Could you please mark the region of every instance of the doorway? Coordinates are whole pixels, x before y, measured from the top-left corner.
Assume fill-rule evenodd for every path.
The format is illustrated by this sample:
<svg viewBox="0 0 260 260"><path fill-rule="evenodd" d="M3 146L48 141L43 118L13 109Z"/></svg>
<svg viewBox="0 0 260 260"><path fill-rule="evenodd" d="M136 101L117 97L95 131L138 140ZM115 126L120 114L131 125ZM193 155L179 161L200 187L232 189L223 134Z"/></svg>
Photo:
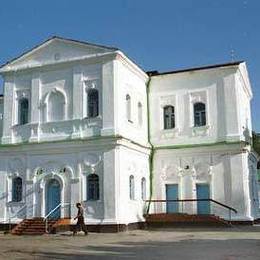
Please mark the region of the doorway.
<svg viewBox="0 0 260 260"><path fill-rule="evenodd" d="M166 200L178 200L178 184L167 184L166 187ZM167 213L178 213L179 211L179 202L169 202L167 201L166 207Z"/></svg>
<svg viewBox="0 0 260 260"><path fill-rule="evenodd" d="M208 184L197 184L196 187L197 199L209 199L210 197L210 189ZM210 201L198 201L197 204L197 214L210 214Z"/></svg>
<svg viewBox="0 0 260 260"><path fill-rule="evenodd" d="M61 202L61 187L59 181L55 179L51 179L47 184L46 195L46 216L52 210L56 208ZM49 218L54 219L59 219L61 215L61 208L59 207L58 209L49 216Z"/></svg>

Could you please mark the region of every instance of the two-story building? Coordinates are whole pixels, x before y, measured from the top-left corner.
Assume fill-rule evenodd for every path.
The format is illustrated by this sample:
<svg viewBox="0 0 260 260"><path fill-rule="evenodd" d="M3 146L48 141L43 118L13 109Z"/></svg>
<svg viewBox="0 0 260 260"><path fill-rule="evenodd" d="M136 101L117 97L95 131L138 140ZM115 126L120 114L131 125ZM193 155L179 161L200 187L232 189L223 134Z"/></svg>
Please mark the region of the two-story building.
<svg viewBox="0 0 260 260"><path fill-rule="evenodd" d="M147 199L186 199L211 198L235 208L239 211L233 219L239 220L252 220L258 217L258 206L256 178L257 157L250 148L251 126L250 102L252 94L245 62L239 62L164 73L154 72L146 73L118 49L56 37L53 37L30 51L2 66L0 72L4 79L4 96L0 100L2 138L0 148L0 222L18 222L25 218L44 217L54 209L53 218L72 218L76 213L75 202L82 202L89 224L116 226L142 222ZM205 202L198 202L184 205L184 211L188 213L208 214L212 213L227 218L226 210L212 207ZM150 205L152 210L179 212L180 203Z"/></svg>

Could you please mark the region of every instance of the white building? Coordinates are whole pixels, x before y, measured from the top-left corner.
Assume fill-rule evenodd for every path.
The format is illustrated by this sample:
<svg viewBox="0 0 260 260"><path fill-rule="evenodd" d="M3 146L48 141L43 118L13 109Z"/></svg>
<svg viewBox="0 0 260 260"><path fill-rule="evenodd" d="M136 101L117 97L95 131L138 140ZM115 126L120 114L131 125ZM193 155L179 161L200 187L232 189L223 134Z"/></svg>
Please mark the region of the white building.
<svg viewBox="0 0 260 260"><path fill-rule="evenodd" d="M142 222L146 199L193 199L207 197L234 208L239 212L232 216L233 220L252 220L258 217L258 204L256 174L257 156L251 149L250 142L251 128L250 102L252 94L245 62L239 62L165 73L152 72L147 74L119 50L114 48L65 39L54 37L1 67L0 72L4 79L4 98L0 99L2 112L2 141L0 147L0 222L5 223L11 218L13 223L25 218L44 217L56 206L61 205L54 213L55 217L70 218L76 214L75 203L82 202L85 209L88 223L116 226ZM226 209L197 202L183 205L186 213L211 213L226 218ZM151 204L151 211L166 210L172 212L179 211L179 204Z"/></svg>

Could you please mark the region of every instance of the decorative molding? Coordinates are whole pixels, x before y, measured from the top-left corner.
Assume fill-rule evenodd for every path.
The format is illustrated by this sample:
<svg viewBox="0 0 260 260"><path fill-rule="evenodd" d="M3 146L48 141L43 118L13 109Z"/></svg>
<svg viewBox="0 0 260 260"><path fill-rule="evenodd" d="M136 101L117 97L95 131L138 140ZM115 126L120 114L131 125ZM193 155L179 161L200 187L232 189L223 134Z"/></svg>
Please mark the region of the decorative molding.
<svg viewBox="0 0 260 260"><path fill-rule="evenodd" d="M84 80L85 91L87 91L89 89L99 89L99 79L97 78L93 79L84 79L83 82Z"/></svg>
<svg viewBox="0 0 260 260"><path fill-rule="evenodd" d="M194 127L191 128L192 131L192 135L193 137L198 136L208 136L209 134L210 127L211 126L207 125L206 126Z"/></svg>
<svg viewBox="0 0 260 260"><path fill-rule="evenodd" d="M27 90L27 88L25 89L16 89L15 91L16 95L16 99L18 100L22 98L27 98L29 102L30 100L31 92L29 88Z"/></svg>
<svg viewBox="0 0 260 260"><path fill-rule="evenodd" d="M167 140L170 139L175 138L179 135L180 131L180 129L178 128L174 128L170 129L164 129L158 132L158 135L159 133L161 139L163 140Z"/></svg>
<svg viewBox="0 0 260 260"><path fill-rule="evenodd" d="M199 180L204 180L206 181L211 177L212 173L212 169L213 167L207 163L205 162L199 162L194 165L194 170L196 179Z"/></svg>
<svg viewBox="0 0 260 260"><path fill-rule="evenodd" d="M168 105L171 105L175 107L176 105L176 95L170 95L166 96L161 96L160 99L160 107L163 108Z"/></svg>
<svg viewBox="0 0 260 260"><path fill-rule="evenodd" d="M99 154L90 153L85 156L82 164L82 173L87 174L91 173L92 174L96 173L98 172L100 167L101 167L102 160L102 156Z"/></svg>
<svg viewBox="0 0 260 260"><path fill-rule="evenodd" d="M191 92L189 93L190 101L193 105L194 104L198 102L202 102L206 104L207 104L207 90L203 90L201 91L197 91Z"/></svg>
<svg viewBox="0 0 260 260"><path fill-rule="evenodd" d="M32 172L31 175L30 179L40 180L46 177L47 176L55 176L57 175L61 177L62 178L71 179L75 179L75 174L73 169L71 166L62 164L58 162L52 161L48 161L44 163L43 163L35 168Z"/></svg>
<svg viewBox="0 0 260 260"><path fill-rule="evenodd" d="M50 95L52 94L61 93L64 97L64 101L66 105L68 102L68 98L66 92L66 91L59 87L55 87L52 89L46 94L41 102L42 103L48 104Z"/></svg>
<svg viewBox="0 0 260 260"><path fill-rule="evenodd" d="M165 164L167 165L163 166L160 177L163 181L170 180L175 180L183 176L183 169L175 164Z"/></svg>

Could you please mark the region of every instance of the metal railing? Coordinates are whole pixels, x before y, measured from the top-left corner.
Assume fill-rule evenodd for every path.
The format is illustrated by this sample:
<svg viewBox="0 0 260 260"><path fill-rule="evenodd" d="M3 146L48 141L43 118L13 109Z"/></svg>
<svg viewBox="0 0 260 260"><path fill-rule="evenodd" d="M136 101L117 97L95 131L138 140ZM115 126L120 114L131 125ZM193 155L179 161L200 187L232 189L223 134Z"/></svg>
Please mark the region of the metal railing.
<svg viewBox="0 0 260 260"><path fill-rule="evenodd" d="M208 202L209 204L209 211L208 215L212 214L221 215L220 213L224 210L228 210L228 217L230 224L232 220L232 212L237 213L237 210L227 205L213 199L208 198L210 199L185 199L163 200L146 200L146 208L145 213L148 215L151 209L151 205L153 204L153 208L154 214L158 214L158 210L162 213L176 213L199 214L198 209L198 204L200 202L204 203ZM168 212L168 208L166 207L172 207L172 205L174 209L173 211L175 212ZM195 206L194 203L197 203ZM206 213L202 213L200 214L205 214Z"/></svg>
<svg viewBox="0 0 260 260"><path fill-rule="evenodd" d="M70 203L61 203L59 204L54 208L45 216L43 220L45 221L45 232L48 233L49 233L48 226L48 218L62 206L70 205Z"/></svg>

